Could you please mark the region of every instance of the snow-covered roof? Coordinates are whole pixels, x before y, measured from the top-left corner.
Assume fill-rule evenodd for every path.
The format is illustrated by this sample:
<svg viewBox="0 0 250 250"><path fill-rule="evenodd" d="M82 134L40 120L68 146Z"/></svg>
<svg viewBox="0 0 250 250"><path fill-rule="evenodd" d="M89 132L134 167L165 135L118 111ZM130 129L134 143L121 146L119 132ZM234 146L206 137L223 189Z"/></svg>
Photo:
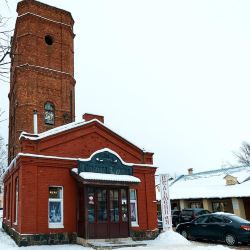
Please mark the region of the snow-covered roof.
<svg viewBox="0 0 250 250"><path fill-rule="evenodd" d="M38 140L51 136L55 135L59 133L79 127L87 125L91 123L96 122L100 124L104 127L108 129L131 144L135 146L139 149L146 153L152 153L154 152L145 149L138 146L134 143L122 136L121 136L112 129L97 119L96 118L88 121L84 120L72 122L65 125L60 126L38 134L33 134L25 132L25 131L20 134L19 140L22 138L30 140L34 140L34 141Z"/></svg>
<svg viewBox="0 0 250 250"><path fill-rule="evenodd" d="M26 153L18 153L14 159L11 162L6 170L2 176L2 179L4 179L7 174L14 168L16 167L16 162L18 158L22 156L29 157L37 158L52 159L59 160L84 161L88 161L96 154L102 152L107 151L115 155L120 159L123 164L128 166L147 167L152 167L156 168L157 167L152 164L148 164L132 163L128 163L122 160L122 158L114 151L108 148L104 148L94 152L89 158L80 158L62 157L47 155L36 154Z"/></svg>
<svg viewBox="0 0 250 250"><path fill-rule="evenodd" d="M77 168L73 168L71 171L77 174L84 180L93 180L102 181L119 182L124 182L135 183L139 183L141 182L139 178L129 175L122 175L108 174L100 173L86 172L82 172L79 174L78 174L78 170Z"/></svg>
<svg viewBox="0 0 250 250"><path fill-rule="evenodd" d="M170 199L186 199L209 198L218 198L241 197L250 197L250 180L248 180L250 176L250 167L246 166L242 167L234 167L221 169L191 174L193 175L183 175L181 176L171 183L169 189ZM228 175L238 178L238 183L234 185L226 185L226 181L224 177ZM157 200L160 200L160 194L156 187Z"/></svg>

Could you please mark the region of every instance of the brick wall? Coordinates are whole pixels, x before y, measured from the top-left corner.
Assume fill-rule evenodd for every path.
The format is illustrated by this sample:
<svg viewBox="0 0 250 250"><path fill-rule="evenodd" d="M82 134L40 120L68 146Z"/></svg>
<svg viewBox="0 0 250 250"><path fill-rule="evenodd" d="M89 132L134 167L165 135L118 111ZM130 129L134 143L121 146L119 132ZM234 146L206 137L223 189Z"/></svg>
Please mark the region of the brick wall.
<svg viewBox="0 0 250 250"><path fill-rule="evenodd" d="M35 1L26 0L19 2L17 9L18 16L12 43L11 56L12 60L11 67L11 81L9 97L10 104L9 117L9 163L20 150L18 137L22 131L33 132L33 110L38 110L38 131L42 132L75 120L75 96L74 88L75 84L74 75L74 52L73 37L74 39L73 26L74 22L70 13ZM51 102L55 107L55 125L46 125L44 122L44 105L47 101ZM44 39L48 34L53 40L53 45L48 45Z"/></svg>

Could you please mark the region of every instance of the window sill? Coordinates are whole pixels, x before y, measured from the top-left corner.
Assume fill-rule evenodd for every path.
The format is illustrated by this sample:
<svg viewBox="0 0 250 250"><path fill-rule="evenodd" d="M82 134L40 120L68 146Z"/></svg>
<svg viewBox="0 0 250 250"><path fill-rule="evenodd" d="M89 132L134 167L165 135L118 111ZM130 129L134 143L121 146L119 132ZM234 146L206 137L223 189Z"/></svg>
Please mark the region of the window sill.
<svg viewBox="0 0 250 250"><path fill-rule="evenodd" d="M60 224L49 224L49 228L52 229L59 229L64 228L64 225Z"/></svg>
<svg viewBox="0 0 250 250"><path fill-rule="evenodd" d="M135 223L131 224L131 227L139 227L139 224Z"/></svg>

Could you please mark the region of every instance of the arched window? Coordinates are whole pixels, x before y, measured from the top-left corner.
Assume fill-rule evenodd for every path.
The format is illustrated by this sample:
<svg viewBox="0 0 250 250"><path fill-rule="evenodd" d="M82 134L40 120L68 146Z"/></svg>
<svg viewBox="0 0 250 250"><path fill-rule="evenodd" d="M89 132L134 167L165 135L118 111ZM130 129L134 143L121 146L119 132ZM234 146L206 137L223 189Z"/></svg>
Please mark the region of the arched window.
<svg viewBox="0 0 250 250"><path fill-rule="evenodd" d="M44 118L45 124L54 125L54 105L51 103L50 102L46 102L44 106Z"/></svg>

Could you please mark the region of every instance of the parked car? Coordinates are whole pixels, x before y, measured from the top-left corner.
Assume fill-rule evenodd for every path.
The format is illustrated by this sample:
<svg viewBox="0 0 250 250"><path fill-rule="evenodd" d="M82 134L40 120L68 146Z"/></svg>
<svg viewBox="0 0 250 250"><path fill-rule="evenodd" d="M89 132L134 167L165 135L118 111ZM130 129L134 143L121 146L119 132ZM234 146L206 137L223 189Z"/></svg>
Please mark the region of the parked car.
<svg viewBox="0 0 250 250"><path fill-rule="evenodd" d="M181 211L180 216L180 222L187 222L191 221L201 215L210 213L209 211L202 208L185 208Z"/></svg>
<svg viewBox="0 0 250 250"><path fill-rule="evenodd" d="M217 241L223 241L230 246L237 245L238 242L246 243L250 243L250 222L237 216L233 214L226 213L220 212L216 212L218 213L214 213L202 215L190 222L182 223L177 226L176 231L186 238L195 239L203 239Z"/></svg>
<svg viewBox="0 0 250 250"><path fill-rule="evenodd" d="M160 232L163 228L163 225L162 218L161 214L158 214L157 217L158 228Z"/></svg>
<svg viewBox="0 0 250 250"><path fill-rule="evenodd" d="M180 222L180 215L181 211L179 210L173 210L171 211L172 219L172 223L175 228Z"/></svg>

